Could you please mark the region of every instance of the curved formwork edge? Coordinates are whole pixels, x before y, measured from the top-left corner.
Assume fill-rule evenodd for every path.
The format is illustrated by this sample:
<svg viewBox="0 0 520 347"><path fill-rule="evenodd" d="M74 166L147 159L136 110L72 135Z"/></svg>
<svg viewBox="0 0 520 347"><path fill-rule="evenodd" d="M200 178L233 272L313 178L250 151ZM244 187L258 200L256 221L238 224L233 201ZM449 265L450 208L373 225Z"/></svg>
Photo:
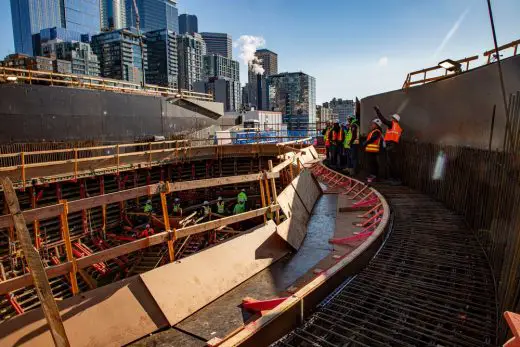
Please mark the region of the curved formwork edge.
<svg viewBox="0 0 520 347"><path fill-rule="evenodd" d="M339 286L350 276L358 272L367 265L382 244L383 236L389 225L390 213L389 205L384 198L378 191L362 182L328 169L321 163L312 162L306 165L321 182L334 189L338 189L338 194L344 194L359 204L369 201L379 207L371 212L374 227L365 231L368 236L362 244L349 254L339 259L336 264L319 274L310 282L269 312L258 319L246 325L241 329L226 337L217 346L265 346L279 339L304 321L312 313L313 309Z"/></svg>

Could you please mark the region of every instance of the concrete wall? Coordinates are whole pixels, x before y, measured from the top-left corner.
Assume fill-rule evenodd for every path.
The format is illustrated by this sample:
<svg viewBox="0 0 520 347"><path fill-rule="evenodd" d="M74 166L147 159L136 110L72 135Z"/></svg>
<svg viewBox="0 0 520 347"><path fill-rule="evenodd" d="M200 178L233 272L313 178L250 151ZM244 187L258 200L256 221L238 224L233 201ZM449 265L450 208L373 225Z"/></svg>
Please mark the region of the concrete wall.
<svg viewBox="0 0 520 347"><path fill-rule="evenodd" d="M405 138L414 139L423 142L464 145L483 148L488 146L490 133L493 105L496 104L496 112L492 148L502 148L504 132L506 122L497 64L489 65L483 66L452 78L411 88L406 91L398 90L367 97L361 100L361 131L366 134L371 121L376 116L372 109L374 105L378 105L384 114L388 116L396 112L400 114ZM508 95L520 90L520 55L503 60L502 65L506 88Z"/></svg>
<svg viewBox="0 0 520 347"><path fill-rule="evenodd" d="M0 121L3 125L0 129L0 143L17 142L96 140L103 141L131 141L137 138L153 135L162 135L166 136L205 128L217 123L217 121L169 103L161 97L142 96L60 87L32 85L4 84L0 86ZM222 110L222 104L208 102L200 102L205 107Z"/></svg>

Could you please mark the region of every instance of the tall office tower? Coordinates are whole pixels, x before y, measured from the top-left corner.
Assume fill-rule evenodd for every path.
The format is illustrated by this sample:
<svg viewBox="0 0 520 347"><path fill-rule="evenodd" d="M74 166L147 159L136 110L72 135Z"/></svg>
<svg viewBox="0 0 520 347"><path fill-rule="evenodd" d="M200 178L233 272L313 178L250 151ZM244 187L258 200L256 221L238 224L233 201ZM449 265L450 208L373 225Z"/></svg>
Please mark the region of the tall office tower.
<svg viewBox="0 0 520 347"><path fill-rule="evenodd" d="M97 55L93 53L92 49L88 43L80 42L64 42L56 39L54 40L50 40L43 43L41 48L43 56L55 59L55 61L66 61L71 63L71 74L98 76L100 75L99 61Z"/></svg>
<svg viewBox="0 0 520 347"><path fill-rule="evenodd" d="M189 34L198 33L198 21L196 15L183 14L179 16L179 33L182 34Z"/></svg>
<svg viewBox="0 0 520 347"><path fill-rule="evenodd" d="M141 48L140 49L139 38L135 30L121 29L92 36L92 41L91 45L94 52L100 60L100 72L103 77L119 79L129 81L136 83L141 83L142 79ZM147 68L147 63L146 44L144 47L144 59L145 71Z"/></svg>
<svg viewBox="0 0 520 347"><path fill-rule="evenodd" d="M267 82L269 93L269 107L274 111L278 111L282 112L283 120L288 126L288 130L299 130L314 129L316 122L316 83L315 78L302 72L296 72L294 73L283 73L272 75L267 78Z"/></svg>
<svg viewBox="0 0 520 347"><path fill-rule="evenodd" d="M193 35L185 34L178 36L177 40L179 71L179 84L180 88L188 90L193 90L193 82L202 81L204 76L203 63L203 57L206 53L206 47L204 41L200 35L195 32Z"/></svg>
<svg viewBox="0 0 520 347"><path fill-rule="evenodd" d="M206 44L207 50L208 55L212 54L216 54L228 58L232 59L232 40L231 36L225 33L215 33L203 32L200 33L204 40Z"/></svg>
<svg viewBox="0 0 520 347"><path fill-rule="evenodd" d="M60 10L61 12L62 26L68 30L70 30L84 34L94 34L100 31L100 0L61 0Z"/></svg>
<svg viewBox="0 0 520 347"><path fill-rule="evenodd" d="M125 0L100 0L100 9L101 27L101 31L106 31L122 29L127 27L126 18L126 4Z"/></svg>
<svg viewBox="0 0 520 347"><path fill-rule="evenodd" d="M62 27L62 20L60 8L60 2L56 0L11 0L11 6L12 22L15 50L17 53L21 53L29 55L34 55L33 46L32 35L39 33L43 28L58 27Z"/></svg>
<svg viewBox="0 0 520 347"><path fill-rule="evenodd" d="M146 83L157 85L173 88L178 88L178 73L177 40L176 34L172 31L164 29L146 33L147 52L148 60L148 69L146 73Z"/></svg>
<svg viewBox="0 0 520 347"><path fill-rule="evenodd" d="M176 6L176 0L136 0L137 7L139 12L141 32L145 33L149 31L153 31L165 29L179 34L179 27L178 10ZM135 10L133 4L133 0L126 0L126 10L127 26L132 27L136 27L136 21Z"/></svg>
<svg viewBox="0 0 520 347"><path fill-rule="evenodd" d="M259 110L269 110L266 80L268 76L277 74L278 70L278 55L275 53L267 49L260 49L255 52L256 64L260 65L264 70L263 74L259 74L251 69L248 69L249 98L250 106L258 109Z"/></svg>
<svg viewBox="0 0 520 347"><path fill-rule="evenodd" d="M211 77L224 77L234 81L240 81L240 75L239 62L223 56L214 54L209 55L209 53L203 57L204 73L204 79L208 79Z"/></svg>

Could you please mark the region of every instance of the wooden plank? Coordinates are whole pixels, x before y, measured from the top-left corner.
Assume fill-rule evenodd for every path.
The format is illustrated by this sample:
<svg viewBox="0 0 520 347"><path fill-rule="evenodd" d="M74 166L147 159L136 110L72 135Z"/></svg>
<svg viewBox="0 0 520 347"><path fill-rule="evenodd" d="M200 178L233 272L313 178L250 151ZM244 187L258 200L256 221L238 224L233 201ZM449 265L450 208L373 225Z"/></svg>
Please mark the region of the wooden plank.
<svg viewBox="0 0 520 347"><path fill-rule="evenodd" d="M25 220L42 220L54 217L61 215L63 208L63 204L55 204L57 205L52 205L23 211L22 213ZM0 215L0 228L6 228L14 225L11 215Z"/></svg>
<svg viewBox="0 0 520 347"><path fill-rule="evenodd" d="M299 152L274 167L273 168L271 171L274 172L279 172L289 165L293 163L295 160L295 159L300 157L301 156L301 152Z"/></svg>
<svg viewBox="0 0 520 347"><path fill-rule="evenodd" d="M138 276L134 276L87 292L64 300L58 304L71 345L75 347L118 347L130 343L159 329L167 327L168 323L146 288ZM0 346L52 346L53 342L41 310L37 308L0 324Z"/></svg>
<svg viewBox="0 0 520 347"><path fill-rule="evenodd" d="M307 229L307 223L309 218L309 214L305 206L298 196L293 186L289 185L282 191L278 197L279 204L282 210L287 217L287 220L280 224L276 232L296 250L300 247L306 235Z"/></svg>
<svg viewBox="0 0 520 347"><path fill-rule="evenodd" d="M14 223L17 234L17 238L20 244L29 269L32 276L34 285L44 314L50 329L51 334L55 345L59 347L66 347L70 346L58 308L53 296L51 288L42 262L39 254L33 246L31 238L23 215L21 211L16 193L9 178L5 177L0 177L0 182L3 188L6 201Z"/></svg>
<svg viewBox="0 0 520 347"><path fill-rule="evenodd" d="M300 172L300 174L290 183L295 189L298 196L304 204L308 212L311 213L315 203L319 197L321 195L322 191L319 185L313 177L310 170L305 169Z"/></svg>
<svg viewBox="0 0 520 347"><path fill-rule="evenodd" d="M288 249L285 244L275 233L276 226L273 221L269 221L266 225L262 225L245 234L196 254L183 259L179 262L168 264L140 275L141 278L166 317L170 325L174 325L262 270L287 253Z"/></svg>
<svg viewBox="0 0 520 347"><path fill-rule="evenodd" d="M256 173L258 174L241 175L239 176L223 177L190 181L182 181L173 183L169 183L170 191L179 191L195 189L234 184L245 182L249 182L256 181L263 177L263 173ZM279 177L279 173L268 173L268 178L275 178Z"/></svg>

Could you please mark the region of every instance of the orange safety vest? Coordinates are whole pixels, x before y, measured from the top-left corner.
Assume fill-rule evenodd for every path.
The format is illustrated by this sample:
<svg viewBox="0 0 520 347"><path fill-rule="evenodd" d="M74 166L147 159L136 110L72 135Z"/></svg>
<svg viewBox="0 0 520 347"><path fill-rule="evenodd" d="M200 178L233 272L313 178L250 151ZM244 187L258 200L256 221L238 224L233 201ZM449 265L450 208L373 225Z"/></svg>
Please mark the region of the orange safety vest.
<svg viewBox="0 0 520 347"><path fill-rule="evenodd" d="M325 146L328 147L330 146L330 133L332 129L331 128L327 128L327 129L324 136L325 142Z"/></svg>
<svg viewBox="0 0 520 347"><path fill-rule="evenodd" d="M387 142L392 142L399 143L399 140L401 136L402 130L402 129L397 121L393 120L392 121L392 126L386 132L384 139Z"/></svg>
<svg viewBox="0 0 520 347"><path fill-rule="evenodd" d="M335 141L342 141L342 137L343 133L342 129L341 129L337 132L333 130L332 133L332 140Z"/></svg>
<svg viewBox="0 0 520 347"><path fill-rule="evenodd" d="M375 132L377 132L380 134L379 135L376 141L367 145L365 149L366 152L371 153L377 153L380 151L381 135L381 130L377 129L376 129L374 130L373 130L369 133L367 138L370 139Z"/></svg>

